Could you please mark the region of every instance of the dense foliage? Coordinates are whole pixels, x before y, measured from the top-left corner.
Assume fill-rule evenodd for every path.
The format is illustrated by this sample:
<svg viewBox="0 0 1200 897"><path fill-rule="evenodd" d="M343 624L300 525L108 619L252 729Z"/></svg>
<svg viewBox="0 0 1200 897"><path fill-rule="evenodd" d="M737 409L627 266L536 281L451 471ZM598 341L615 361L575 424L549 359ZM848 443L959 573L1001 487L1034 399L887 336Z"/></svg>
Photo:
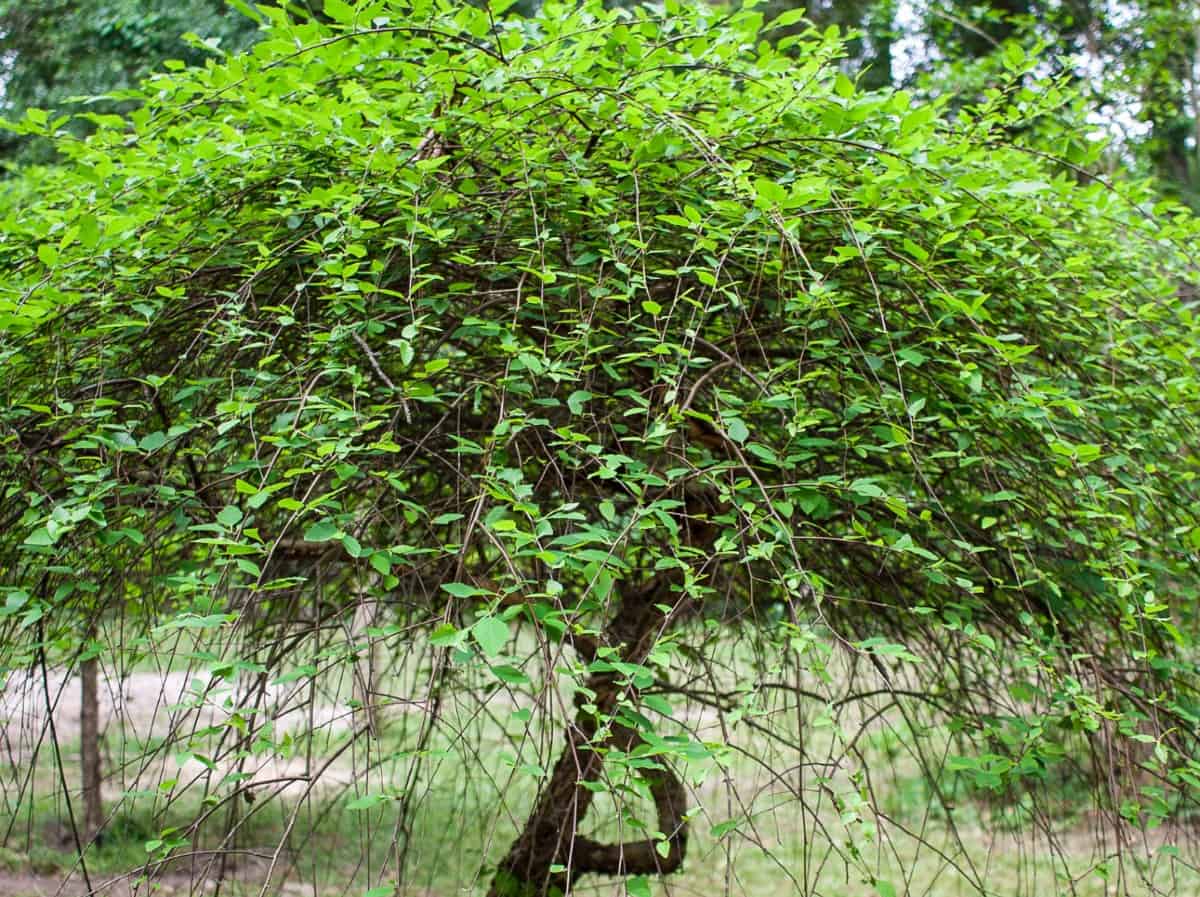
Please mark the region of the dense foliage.
<svg viewBox="0 0 1200 897"><path fill-rule="evenodd" d="M1091 125L1121 138L1105 164L1156 174L1162 190L1196 206L1200 192L1200 149L1197 145L1200 7L1171 0L1130 0L1117 4L1091 0L842 0L833 2L768 0L757 7L768 16L804 14L805 18L775 30L770 39L799 33L811 24L821 29L838 25L847 41L842 69L867 88L904 87L923 97L949 95L973 98L1002 80L997 73L1011 42L1041 56L1041 73L1056 72L1072 79ZM120 93L163 65L200 64L209 56L246 49L259 35L257 5L239 0L192 0L176 3L117 0L0 0L0 117L17 118L30 106L68 112L124 110L130 101ZM50 144L0 133L0 159L23 161L49 158ZM318 0L294 0L281 4L293 18L331 21ZM506 12L528 15L539 9L540 0L516 0ZM637 0L606 0L606 7L637 7ZM82 134L92 125L84 118L75 118L72 127ZM107 95L102 101L84 99L99 94Z"/></svg>
<svg viewBox="0 0 1200 897"><path fill-rule="evenodd" d="M92 138L58 137L64 164L14 183L0 238L0 567L7 666L80 656L80 635L114 614L151 626L240 633L242 671L266 682L367 595L383 607L393 651L436 648L414 694L435 720L447 689L488 701L501 688L526 710L511 747L524 764L546 732L561 754L531 768L541 790L507 852L492 850L493 892L563 890L585 873L648 874L686 866L689 811L682 766L723 763L720 743L692 736L675 713L687 698L747 722L723 736L783 738L804 760L808 713L836 731L831 771L810 786L831 798L841 830L809 832L870 882L878 818L857 735L877 718L897 720L925 775L931 743L978 790L1036 796L1090 742L1088 790L1112 824L1150 826L1183 812L1200 788L1195 654L1200 334L1190 306L1195 220L1134 184L1111 185L1086 173L1100 149L1075 138L1032 150L1007 144L1013 125L1070 100L1061 85L1034 85L1021 53L1007 56L1011 85L946 119L901 91L860 92L837 68L838 36L808 31L771 45L760 15L668 2L663 16L550 4L533 20L424 0L351 6L326 0L327 23L296 24L281 12L250 54L150 79L129 118L101 118ZM609 845L575 830L623 769L654 811L641 832ZM236 750L283 751L259 716L232 708ZM755 712L794 673L790 719ZM31 110L22 129L50 137L66 122ZM834 711L883 697L865 723ZM754 656L726 653L746 632Z"/></svg>

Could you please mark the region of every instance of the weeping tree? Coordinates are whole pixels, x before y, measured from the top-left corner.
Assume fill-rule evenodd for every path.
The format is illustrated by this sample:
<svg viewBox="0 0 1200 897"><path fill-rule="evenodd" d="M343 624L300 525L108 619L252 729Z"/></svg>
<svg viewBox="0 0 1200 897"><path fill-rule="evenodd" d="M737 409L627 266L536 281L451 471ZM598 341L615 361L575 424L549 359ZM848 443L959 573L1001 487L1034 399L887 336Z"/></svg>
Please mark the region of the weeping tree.
<svg viewBox="0 0 1200 897"><path fill-rule="evenodd" d="M416 749L425 748L448 689L470 682L481 707L502 691L529 696L554 752L507 808L516 820L480 871L491 895L567 893L582 875L654 876L688 868L689 825L706 813L683 771L748 737L746 751L776 739L811 761L810 715L863 704L856 728L893 718L936 803L953 812L928 745L953 743L954 773L985 794L1037 796L1066 765L1084 766L1091 803L1116 830L1152 826L1187 813L1199 784L1196 683L1198 329L1189 304L1196 222L1136 184L1109 184L1086 173L1099 150L1011 143L1013 116L1051 115L1070 100L1058 85L1000 91L948 119L900 91L862 92L837 69L838 35L797 29L798 19L670 2L662 13L549 4L532 20L423 0L352 5L326 0L326 22L299 24L263 6L270 28L250 54L150 78L128 118L103 120L87 140L35 109L10 130L56 138L64 163L10 184L0 245L0 483L6 666L73 657L67 637L113 615L239 626L266 677L366 589L396 632L395 651L432 646L427 675L407 698L427 708ZM876 769L852 732L828 747L831 772L811 785L835 806L837 832L815 823L807 838L836 850L884 895L895 891L865 859L881 820L868 779ZM793 679L769 682L765 666L712 663L734 639L781 647ZM728 722L721 739L700 737L679 719L683 701L696 701ZM635 803L615 835L596 834L588 810ZM788 695L791 719L754 709L776 691ZM704 836L736 838L737 819Z"/></svg>

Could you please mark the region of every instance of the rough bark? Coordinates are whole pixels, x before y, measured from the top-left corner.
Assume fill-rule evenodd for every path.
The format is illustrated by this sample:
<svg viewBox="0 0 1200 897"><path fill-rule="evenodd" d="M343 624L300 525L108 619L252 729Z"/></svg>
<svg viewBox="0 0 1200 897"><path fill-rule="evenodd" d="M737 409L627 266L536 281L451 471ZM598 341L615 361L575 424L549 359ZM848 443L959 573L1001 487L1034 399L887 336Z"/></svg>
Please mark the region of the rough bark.
<svg viewBox="0 0 1200 897"><path fill-rule="evenodd" d="M576 697L577 714L566 735L566 744L522 831L498 867L488 897L548 897L567 893L579 876L590 873L612 875L670 873L679 868L686 852L685 788L669 767L644 771L655 804L658 830L666 835L669 849L665 857L657 853L655 841L647 839L617 844L603 844L577 834L595 795L585 784L600 778L603 757L594 747L601 722L613 714L623 690L613 673L596 673L587 680L586 687L594 695L595 713L583 709L584 698ZM627 663L642 663L671 617L680 596L671 589L672 579L660 577L625 595L601 638L609 646L621 646L620 658ZM642 741L635 731L620 725L613 726L604 746L630 751ZM560 866L566 871L551 871Z"/></svg>
<svg viewBox="0 0 1200 897"><path fill-rule="evenodd" d="M83 833L85 842L91 842L99 836L104 823L104 815L101 790L101 760L99 736L99 660L94 656L82 661L80 666L81 703L80 724L83 814Z"/></svg>

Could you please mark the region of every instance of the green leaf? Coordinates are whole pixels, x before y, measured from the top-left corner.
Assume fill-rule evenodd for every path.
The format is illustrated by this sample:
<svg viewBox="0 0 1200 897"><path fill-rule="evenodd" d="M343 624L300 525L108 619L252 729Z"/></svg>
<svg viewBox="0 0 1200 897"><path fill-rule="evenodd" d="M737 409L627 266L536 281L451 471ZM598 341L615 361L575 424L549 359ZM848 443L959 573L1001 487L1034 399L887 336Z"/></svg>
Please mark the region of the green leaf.
<svg viewBox="0 0 1200 897"><path fill-rule="evenodd" d="M936 112L932 105L923 105L916 108L903 117L900 128L901 136L906 136L935 120Z"/></svg>
<svg viewBox="0 0 1200 897"><path fill-rule="evenodd" d="M637 875L626 880L626 893L631 897L651 897L652 892L649 880L645 875Z"/></svg>
<svg viewBox="0 0 1200 897"><path fill-rule="evenodd" d="M760 177L754 181L754 191L764 206L768 207L785 203L788 197L787 191L774 180Z"/></svg>
<svg viewBox="0 0 1200 897"><path fill-rule="evenodd" d="M354 6L340 0L324 0L324 4L323 8L326 15L333 21L345 24L353 24L356 18L356 11Z"/></svg>
<svg viewBox="0 0 1200 897"><path fill-rule="evenodd" d="M51 546L56 543L57 538L51 535L49 531L46 527L39 527L26 537L22 544L32 546Z"/></svg>
<svg viewBox="0 0 1200 897"><path fill-rule="evenodd" d="M340 535L340 529L332 520L326 519L317 522L309 526L304 533L304 540L318 543L332 540Z"/></svg>
<svg viewBox="0 0 1200 897"><path fill-rule="evenodd" d="M570 411L573 415L578 415L582 413L584 406L593 396L590 392L583 390L575 390L567 397L567 404Z"/></svg>
<svg viewBox="0 0 1200 897"><path fill-rule="evenodd" d="M260 24L264 22L263 16L249 3L244 0L224 0L236 10L247 17Z"/></svg>
<svg viewBox="0 0 1200 897"><path fill-rule="evenodd" d="M243 513L241 509L234 505L227 505L218 513L216 519L223 526L229 528L235 527L243 518Z"/></svg>
<svg viewBox="0 0 1200 897"><path fill-rule="evenodd" d="M472 635L479 646L488 657L495 657L503 651L510 637L510 630L508 624L497 616L485 616L475 622L471 629Z"/></svg>
<svg viewBox="0 0 1200 897"><path fill-rule="evenodd" d="M1005 67L1013 71L1017 71L1023 68L1026 62L1026 54L1024 49L1016 40L1009 40L1004 43L1002 54Z"/></svg>
<svg viewBox="0 0 1200 897"><path fill-rule="evenodd" d="M1007 194L1018 196L1024 196L1039 193L1049 189L1050 185L1044 182L1038 181L1015 181L1005 186L1004 190Z"/></svg>
<svg viewBox="0 0 1200 897"><path fill-rule="evenodd" d="M347 802L346 807L347 810L356 811L368 810L388 801L392 798L384 794L373 793L360 796Z"/></svg>
<svg viewBox="0 0 1200 897"><path fill-rule="evenodd" d="M461 644L463 633L451 624L444 623L439 626L431 633L430 640L431 644L438 647L444 647Z"/></svg>
<svg viewBox="0 0 1200 897"><path fill-rule="evenodd" d="M848 485L850 490L862 496L878 498L887 495L884 491L870 479L864 478L858 478Z"/></svg>
<svg viewBox="0 0 1200 897"><path fill-rule="evenodd" d="M441 583L441 589L456 598L468 598L490 594L486 591L474 586L459 582Z"/></svg>
<svg viewBox="0 0 1200 897"><path fill-rule="evenodd" d="M807 10L804 6L797 8L789 9L783 12L770 22L769 29L779 29L786 28L806 20Z"/></svg>
<svg viewBox="0 0 1200 897"><path fill-rule="evenodd" d="M667 717L672 715L673 709L669 701L664 697L660 695L642 695L642 702L646 707Z"/></svg>
<svg viewBox="0 0 1200 897"><path fill-rule="evenodd" d="M139 442L139 448L146 452L152 452L166 444L168 440L166 434L161 431L155 431L144 436Z"/></svg>
<svg viewBox="0 0 1200 897"><path fill-rule="evenodd" d="M727 820L712 826L710 833L712 838L718 840L731 832L736 831L744 820L739 818Z"/></svg>
<svg viewBox="0 0 1200 897"><path fill-rule="evenodd" d="M285 684L302 679L307 679L317 675L318 669L315 665L309 664L304 664L295 669L281 674L272 680L272 685L278 685Z"/></svg>
<svg viewBox="0 0 1200 897"><path fill-rule="evenodd" d="M526 685L531 684L531 680L522 670L510 665L499 665L490 667L492 674L498 679L506 684L515 685Z"/></svg>
<svg viewBox="0 0 1200 897"><path fill-rule="evenodd" d="M750 434L749 428L741 418L733 417L725 421L727 435L732 440L739 443L744 443Z"/></svg>

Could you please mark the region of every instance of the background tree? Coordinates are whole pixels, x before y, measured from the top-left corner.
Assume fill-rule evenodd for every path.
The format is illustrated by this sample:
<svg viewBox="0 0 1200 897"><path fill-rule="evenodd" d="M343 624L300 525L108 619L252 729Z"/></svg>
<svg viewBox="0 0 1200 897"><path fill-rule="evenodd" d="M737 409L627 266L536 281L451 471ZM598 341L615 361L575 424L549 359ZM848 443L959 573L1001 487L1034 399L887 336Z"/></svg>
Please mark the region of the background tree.
<svg viewBox="0 0 1200 897"><path fill-rule="evenodd" d="M141 80L171 60L193 65L213 57L217 51L236 52L253 42L258 24L222 0L197 0L183 3L160 0L103 0L96 2L73 0L0 1L0 86L0 117L18 118L30 107L76 112L108 113L130 108L118 95L99 104L87 98L135 88ZM0 155L11 156L26 144L9 132L0 132ZM48 146L26 149L27 158L44 159ZM89 129L92 123L80 117L75 126ZM197 35L195 40L184 40L184 34Z"/></svg>

